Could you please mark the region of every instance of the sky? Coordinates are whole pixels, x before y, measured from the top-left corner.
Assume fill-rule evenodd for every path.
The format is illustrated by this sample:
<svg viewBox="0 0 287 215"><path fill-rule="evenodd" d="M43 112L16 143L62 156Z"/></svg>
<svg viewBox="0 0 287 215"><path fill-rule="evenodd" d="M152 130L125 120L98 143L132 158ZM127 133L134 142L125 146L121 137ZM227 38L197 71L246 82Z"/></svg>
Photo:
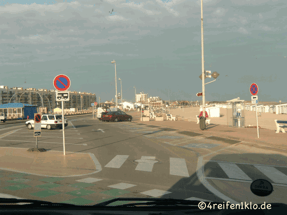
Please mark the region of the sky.
<svg viewBox="0 0 287 215"><path fill-rule="evenodd" d="M201 27L200 0L82 0L78 1L68 0L0 0L0 85L15 87L53 89L53 79L59 74L68 75L71 81L70 91L93 92L103 101L110 100L115 97L115 66L110 61L116 60L117 77L122 79L123 99L133 101L135 97L135 85L137 93L144 92L151 96L158 96L163 99L198 101L202 99L195 94L202 91L201 72ZM204 52L205 69L220 74L216 81L206 85L206 101L224 101L239 97L244 100L250 100L251 96L249 89L252 83L256 83L259 87L258 97L260 101L277 101L287 102L286 86L287 70L287 5L285 0L203 0ZM118 80L118 93L122 89ZM206 83L214 79L207 78Z"/></svg>

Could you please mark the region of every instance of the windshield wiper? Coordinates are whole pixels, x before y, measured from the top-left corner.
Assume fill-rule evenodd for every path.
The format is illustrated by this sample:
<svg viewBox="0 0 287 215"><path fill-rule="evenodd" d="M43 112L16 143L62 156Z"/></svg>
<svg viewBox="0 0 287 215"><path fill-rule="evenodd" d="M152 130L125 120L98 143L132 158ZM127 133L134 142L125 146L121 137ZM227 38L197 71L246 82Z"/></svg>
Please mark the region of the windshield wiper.
<svg viewBox="0 0 287 215"><path fill-rule="evenodd" d="M1 206L5 206L5 204L9 204L13 203L17 204L18 203L26 203L20 205L27 206L76 206L76 205L65 203L55 203L47 201L35 200L28 199L24 199L6 198L0 198L0 202ZM6 205L9 206L11 205Z"/></svg>
<svg viewBox="0 0 287 215"><path fill-rule="evenodd" d="M171 199L167 199L147 198L117 198L99 204L93 205L96 206L107 206L112 203L120 201L126 201L128 202L135 201L138 203L131 203L113 206L111 207L129 207L148 206L162 206L167 207L165 206L182 207L192 207L196 206L198 209L198 203L202 201L200 200L191 200Z"/></svg>

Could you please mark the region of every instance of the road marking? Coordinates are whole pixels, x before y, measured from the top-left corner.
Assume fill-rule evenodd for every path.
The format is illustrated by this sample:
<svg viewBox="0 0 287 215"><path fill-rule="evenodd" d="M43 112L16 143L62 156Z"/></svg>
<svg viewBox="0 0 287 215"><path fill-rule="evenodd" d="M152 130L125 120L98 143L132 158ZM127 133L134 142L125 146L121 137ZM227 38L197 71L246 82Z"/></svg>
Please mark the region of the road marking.
<svg viewBox="0 0 287 215"><path fill-rule="evenodd" d="M20 142L18 141L23 142L25 142L30 143L28 142L35 143L35 141L31 141L19 140L9 140L3 139L0 141L9 141ZM52 142L40 141L38 138L38 143L42 143L57 144L62 144L60 145L64 144L61 142L62 143ZM86 145L84 144L78 144L74 143L76 144L72 143L65 143L67 145Z"/></svg>
<svg viewBox="0 0 287 215"><path fill-rule="evenodd" d="M41 135L41 137L49 139L57 138L61 138L61 139L64 137L60 136L61 137L53 136L45 136ZM19 138L24 138L22 137L27 138L31 138L29 137L34 138L33 135L33 133L31 133L31 136L26 136L22 135L24 136L19 136ZM70 139L68 138L73 139L82 139L84 138L79 138L69 137L65 137L66 139ZM15 137L14 135L13 137Z"/></svg>
<svg viewBox="0 0 287 215"><path fill-rule="evenodd" d="M91 178L84 178L86 179L75 180L78 182L88 183L92 183L97 182L102 180L103 179Z"/></svg>
<svg viewBox="0 0 287 215"><path fill-rule="evenodd" d="M104 130L102 129L97 129L100 131L103 133L104 133Z"/></svg>
<svg viewBox="0 0 287 215"><path fill-rule="evenodd" d="M18 129L18 130L11 131L0 135L0 139L2 139L2 138L7 136L11 134L16 132L17 131L22 129Z"/></svg>
<svg viewBox="0 0 287 215"><path fill-rule="evenodd" d="M185 159L181 158L170 158L170 175L175 175L180 176L189 177L189 175Z"/></svg>
<svg viewBox="0 0 287 215"><path fill-rule="evenodd" d="M249 176L244 173L236 164L230 163L219 163L218 161L218 164L226 174L229 178L235 179L248 180L252 180Z"/></svg>
<svg viewBox="0 0 287 215"><path fill-rule="evenodd" d="M287 182L287 176L278 170L273 167L268 167L264 166L254 165L256 168L269 178L273 181L273 182L278 183L286 184Z"/></svg>
<svg viewBox="0 0 287 215"><path fill-rule="evenodd" d="M154 197L159 197L170 193L172 192L166 191L155 189L147 191L144 192L141 192L141 194Z"/></svg>
<svg viewBox="0 0 287 215"><path fill-rule="evenodd" d="M22 199L22 198L8 194L0 193L0 198L9 198Z"/></svg>
<svg viewBox="0 0 287 215"><path fill-rule="evenodd" d="M5 128L0 129L0 131L3 130L11 129L20 127L24 127L24 125L19 125L21 126L12 126ZM25 127L26 127L26 126L25 125Z"/></svg>
<svg viewBox="0 0 287 215"><path fill-rule="evenodd" d="M73 128L76 129L76 128L71 121L69 121Z"/></svg>
<svg viewBox="0 0 287 215"><path fill-rule="evenodd" d="M130 188L136 186L136 185L125 183L119 183L117 184L116 184L108 186L109 187L117 189L121 189L122 190Z"/></svg>
<svg viewBox="0 0 287 215"><path fill-rule="evenodd" d="M127 159L130 156L128 155L117 155L104 167L113 168L120 168Z"/></svg>
<svg viewBox="0 0 287 215"><path fill-rule="evenodd" d="M220 151L225 150L236 146L239 144L234 144L229 146L228 146L218 150L214 151L203 156L200 156L198 159L196 173L198 178L201 183L202 184L211 192L218 197L224 200L234 204L238 204L238 202L225 195L219 191L210 184L205 177L204 172L204 167L203 158L211 155L212 154L217 153Z"/></svg>
<svg viewBox="0 0 287 215"><path fill-rule="evenodd" d="M152 171L154 164L158 162L159 161L155 161L155 157L153 156L142 156L140 160L136 160L136 162L138 162L138 164L135 170L140 171L152 172Z"/></svg>
<svg viewBox="0 0 287 215"><path fill-rule="evenodd" d="M258 164L247 163L231 162L226 161L210 160L203 160L207 163L208 162L214 162L219 163L217 162L224 163L231 163L245 165L255 165L260 166L273 167L286 168L286 164L285 166L272 165Z"/></svg>

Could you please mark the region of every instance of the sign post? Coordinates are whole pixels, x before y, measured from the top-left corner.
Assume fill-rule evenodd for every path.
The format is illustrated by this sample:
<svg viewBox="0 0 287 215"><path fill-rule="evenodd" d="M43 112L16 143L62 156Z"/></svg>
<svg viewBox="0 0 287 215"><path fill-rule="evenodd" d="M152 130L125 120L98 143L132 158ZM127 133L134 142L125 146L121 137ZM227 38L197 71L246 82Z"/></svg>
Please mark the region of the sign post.
<svg viewBox="0 0 287 215"><path fill-rule="evenodd" d="M63 153L65 156L65 127L64 108L64 101L69 101L69 92L67 91L69 88L71 84L71 82L68 76L62 74L56 76L53 81L54 86L57 91L56 96L56 101L61 101L62 103L62 122L63 140Z"/></svg>
<svg viewBox="0 0 287 215"><path fill-rule="evenodd" d="M94 115L95 107L97 106L97 102L93 102L95 103L92 103L93 111L93 118L94 120Z"/></svg>
<svg viewBox="0 0 287 215"><path fill-rule="evenodd" d="M34 148L38 149L38 137L41 137L41 115L39 113L35 113L34 116L34 137L36 137L36 147Z"/></svg>
<svg viewBox="0 0 287 215"><path fill-rule="evenodd" d="M257 94L259 90L259 88L257 84L256 83L252 83L250 87L250 91L252 95L251 97L252 101L257 101L255 102L256 104L256 113L257 129L257 136L259 139L259 132L258 119L257 108L258 98Z"/></svg>

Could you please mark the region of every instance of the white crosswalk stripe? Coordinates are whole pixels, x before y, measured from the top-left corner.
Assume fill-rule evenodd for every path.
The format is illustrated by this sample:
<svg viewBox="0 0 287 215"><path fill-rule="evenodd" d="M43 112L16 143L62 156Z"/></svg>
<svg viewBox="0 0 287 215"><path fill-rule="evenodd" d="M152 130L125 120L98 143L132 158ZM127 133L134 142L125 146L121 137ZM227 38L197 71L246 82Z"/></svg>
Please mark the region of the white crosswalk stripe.
<svg viewBox="0 0 287 215"><path fill-rule="evenodd" d="M222 163L218 162L219 165L229 178L245 180L251 180L251 178L242 171L236 164L232 163Z"/></svg>
<svg viewBox="0 0 287 215"><path fill-rule="evenodd" d="M170 158L170 175L175 175L180 176L189 177L189 175L185 159L179 158Z"/></svg>
<svg viewBox="0 0 287 215"><path fill-rule="evenodd" d="M257 169L269 178L274 182L277 183L287 184L287 176L275 168L274 167L258 165L254 165Z"/></svg>
<svg viewBox="0 0 287 215"><path fill-rule="evenodd" d="M120 168L122 166L129 156L130 155L118 155L114 157L105 167L112 168Z"/></svg>

